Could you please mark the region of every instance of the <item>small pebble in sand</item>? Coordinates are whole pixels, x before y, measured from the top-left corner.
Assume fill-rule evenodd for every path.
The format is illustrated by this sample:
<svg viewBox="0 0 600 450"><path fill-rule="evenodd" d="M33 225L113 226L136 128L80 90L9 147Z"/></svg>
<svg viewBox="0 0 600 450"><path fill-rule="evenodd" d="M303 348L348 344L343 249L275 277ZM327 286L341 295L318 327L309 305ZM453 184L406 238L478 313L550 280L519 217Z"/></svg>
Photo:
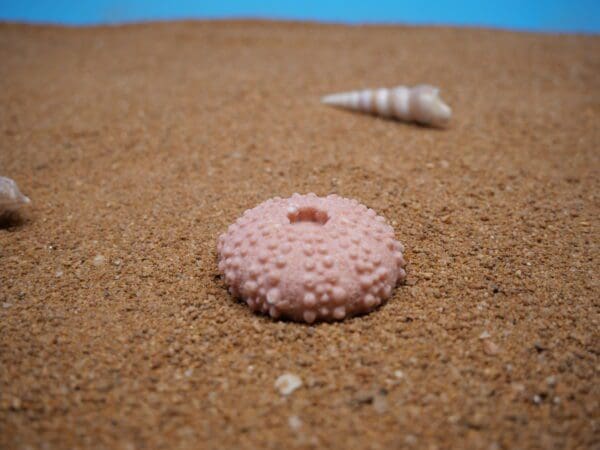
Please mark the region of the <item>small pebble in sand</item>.
<svg viewBox="0 0 600 450"><path fill-rule="evenodd" d="M9 178L3 177L0 176L0 216L16 211L24 205L31 203L29 198L21 193L15 181Z"/></svg>
<svg viewBox="0 0 600 450"><path fill-rule="evenodd" d="M394 376L398 379L403 379L405 376L404 372L401 370L397 370L394 372Z"/></svg>
<svg viewBox="0 0 600 450"><path fill-rule="evenodd" d="M373 401L373 407L375 411L379 414L383 414L387 411L388 407L387 400L385 396L383 395L379 395L379 394L374 396Z"/></svg>
<svg viewBox="0 0 600 450"><path fill-rule="evenodd" d="M302 422L300 418L295 415L293 415L288 418L288 423L291 429L295 431L299 430L302 426Z"/></svg>
<svg viewBox="0 0 600 450"><path fill-rule="evenodd" d="M416 444L418 440L417 441L417 437L411 434L409 434L405 436L404 441L406 444L412 446Z"/></svg>
<svg viewBox="0 0 600 450"><path fill-rule="evenodd" d="M277 378L275 382L275 387L281 394L285 396L289 395L294 391L302 386L302 380L297 375L289 373L285 373Z"/></svg>
<svg viewBox="0 0 600 450"><path fill-rule="evenodd" d="M98 267L103 265L104 264L106 260L104 256L100 254L99 254L94 257L92 262L94 266Z"/></svg>
<svg viewBox="0 0 600 450"><path fill-rule="evenodd" d="M484 353L490 356L492 356L497 355L500 351L500 349L495 343L488 339L483 340L483 347Z"/></svg>
<svg viewBox="0 0 600 450"><path fill-rule="evenodd" d="M397 283L405 278L404 246L395 239L393 230L380 215L359 202L334 195L319 197L314 194L303 195L294 194L290 199L273 198L246 212L218 239L219 270L223 275L232 295L241 297L253 311L269 314L273 318L285 318L308 323L339 320L372 311L388 299Z"/></svg>
<svg viewBox="0 0 600 450"><path fill-rule="evenodd" d="M481 340L484 340L490 338L491 336L491 334L487 331L484 330L479 336L480 341Z"/></svg>

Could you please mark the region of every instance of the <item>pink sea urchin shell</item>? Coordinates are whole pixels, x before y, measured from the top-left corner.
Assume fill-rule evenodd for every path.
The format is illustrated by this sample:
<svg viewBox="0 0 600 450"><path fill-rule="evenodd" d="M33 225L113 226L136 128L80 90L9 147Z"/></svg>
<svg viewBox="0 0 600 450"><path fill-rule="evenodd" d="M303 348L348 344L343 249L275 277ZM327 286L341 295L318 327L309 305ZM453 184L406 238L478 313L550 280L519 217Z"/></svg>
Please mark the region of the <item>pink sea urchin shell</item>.
<svg viewBox="0 0 600 450"><path fill-rule="evenodd" d="M377 213L356 201L333 195L323 198L311 193L307 195L295 194L289 199L273 198L246 212L218 239L219 270L223 274L232 294L243 298L252 310L267 313L274 318L282 317L310 323L320 320L337 320L371 311L389 297L396 284L405 278L403 247L394 237L394 230Z"/></svg>

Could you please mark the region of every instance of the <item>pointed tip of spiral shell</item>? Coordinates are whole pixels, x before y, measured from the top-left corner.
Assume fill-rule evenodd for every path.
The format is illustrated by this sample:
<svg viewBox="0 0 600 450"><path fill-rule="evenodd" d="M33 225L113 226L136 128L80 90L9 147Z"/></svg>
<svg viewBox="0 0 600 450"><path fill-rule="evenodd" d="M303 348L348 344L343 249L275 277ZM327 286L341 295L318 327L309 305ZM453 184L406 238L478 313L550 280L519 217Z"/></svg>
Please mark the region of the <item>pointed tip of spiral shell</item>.
<svg viewBox="0 0 600 450"><path fill-rule="evenodd" d="M349 93L343 92L345 93L340 93L328 95L321 97L321 103L332 106L351 108L353 103L352 100L352 92L347 92Z"/></svg>

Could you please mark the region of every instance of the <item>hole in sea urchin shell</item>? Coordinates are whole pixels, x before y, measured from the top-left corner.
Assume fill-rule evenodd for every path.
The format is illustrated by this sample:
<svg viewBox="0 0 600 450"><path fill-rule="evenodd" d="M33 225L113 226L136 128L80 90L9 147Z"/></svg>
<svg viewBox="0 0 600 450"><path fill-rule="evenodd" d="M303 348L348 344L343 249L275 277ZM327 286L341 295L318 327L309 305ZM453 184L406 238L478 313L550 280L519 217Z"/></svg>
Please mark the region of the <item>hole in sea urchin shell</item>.
<svg viewBox="0 0 600 450"><path fill-rule="evenodd" d="M310 222L314 223L318 225L323 225L329 220L329 216L325 211L318 209L314 207L304 207L298 208L293 206L288 209L287 216L291 224L302 222Z"/></svg>

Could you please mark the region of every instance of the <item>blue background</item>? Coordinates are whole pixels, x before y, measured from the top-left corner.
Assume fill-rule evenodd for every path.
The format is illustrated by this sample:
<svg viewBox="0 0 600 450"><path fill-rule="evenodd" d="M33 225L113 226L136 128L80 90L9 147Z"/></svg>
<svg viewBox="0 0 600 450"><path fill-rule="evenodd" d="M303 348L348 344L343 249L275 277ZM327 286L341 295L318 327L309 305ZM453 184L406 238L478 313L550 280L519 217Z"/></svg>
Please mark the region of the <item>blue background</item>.
<svg viewBox="0 0 600 450"><path fill-rule="evenodd" d="M513 0L501 1L471 0L379 0L334 0L330 1L308 0L303 1L217 0L69 0L0 0L0 20L26 22L83 25L176 19L239 18L257 18L307 20L352 23L375 23L438 24L494 27L534 31L557 32L579 32L600 33L600 0Z"/></svg>

